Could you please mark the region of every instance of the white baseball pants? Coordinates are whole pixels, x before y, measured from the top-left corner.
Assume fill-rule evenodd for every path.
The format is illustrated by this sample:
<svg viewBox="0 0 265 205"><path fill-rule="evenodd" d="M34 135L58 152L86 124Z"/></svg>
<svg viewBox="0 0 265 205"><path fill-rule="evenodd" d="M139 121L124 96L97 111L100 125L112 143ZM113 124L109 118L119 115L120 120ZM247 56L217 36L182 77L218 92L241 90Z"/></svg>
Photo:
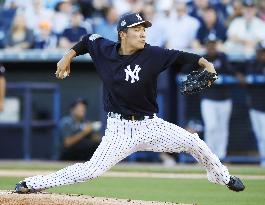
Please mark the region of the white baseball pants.
<svg viewBox="0 0 265 205"><path fill-rule="evenodd" d="M262 158L261 163L262 166L265 166L265 112L259 111L254 109L250 109L249 114L250 114L250 118L253 129L254 132L257 140L257 143L260 156Z"/></svg>
<svg viewBox="0 0 265 205"><path fill-rule="evenodd" d="M212 151L215 154L221 159L225 159L227 152L228 139L229 133L229 123L232 110L232 100L228 99L229 100L216 101L207 99L203 99L201 102L201 112L205 127L204 132L204 140L209 147Z"/></svg>
<svg viewBox="0 0 265 205"><path fill-rule="evenodd" d="M208 180L212 182L224 185L229 182L230 176L226 167L222 165L217 156L213 154L204 142L199 138L197 134L192 134L178 126L165 121L155 116L153 119L147 119L140 121L132 121L115 118L108 118L106 131L101 143L90 160L84 163L77 163L60 170L54 173L42 176L42 175L30 177L24 180L29 188L40 189L44 189L57 186L72 184L79 182L83 182L97 177L101 175L117 163L131 154L138 151L172 152L185 152L190 153L193 157L197 159L199 163L203 165L207 171Z"/></svg>

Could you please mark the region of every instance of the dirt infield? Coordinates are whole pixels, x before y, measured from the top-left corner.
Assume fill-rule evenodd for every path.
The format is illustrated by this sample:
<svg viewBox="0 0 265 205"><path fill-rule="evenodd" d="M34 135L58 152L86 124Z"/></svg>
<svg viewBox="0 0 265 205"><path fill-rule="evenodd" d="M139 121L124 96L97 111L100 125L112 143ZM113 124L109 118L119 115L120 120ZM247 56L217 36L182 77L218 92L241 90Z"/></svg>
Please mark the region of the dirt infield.
<svg viewBox="0 0 265 205"><path fill-rule="evenodd" d="M47 193L25 194L16 194L9 191L0 191L0 204L3 205L176 205L176 204L180 205L182 204L166 202L148 201L133 200L129 199L125 200L126 199L105 198L89 196L81 195L77 195L55 194Z"/></svg>

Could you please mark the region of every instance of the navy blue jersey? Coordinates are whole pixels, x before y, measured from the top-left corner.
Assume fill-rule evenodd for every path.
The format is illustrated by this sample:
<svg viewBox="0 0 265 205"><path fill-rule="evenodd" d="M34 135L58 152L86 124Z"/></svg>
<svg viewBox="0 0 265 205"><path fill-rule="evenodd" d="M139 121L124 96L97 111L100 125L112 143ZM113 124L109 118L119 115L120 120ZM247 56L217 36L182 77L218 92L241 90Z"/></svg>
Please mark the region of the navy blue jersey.
<svg viewBox="0 0 265 205"><path fill-rule="evenodd" d="M82 51L82 54L88 52L91 56L98 73L103 81L104 91L104 111L120 113L126 115L133 115L137 116L144 115L150 115L158 112L158 107L156 102L157 92L157 78L160 73L174 63L180 64L184 61L188 61L187 56L188 56L191 63L198 62L200 56L193 54L188 54L180 51L164 49L146 44L144 49L138 51L131 55L119 55L118 51L120 44L103 38L96 34L92 34L84 37L81 41L83 45L86 45L86 51Z"/></svg>

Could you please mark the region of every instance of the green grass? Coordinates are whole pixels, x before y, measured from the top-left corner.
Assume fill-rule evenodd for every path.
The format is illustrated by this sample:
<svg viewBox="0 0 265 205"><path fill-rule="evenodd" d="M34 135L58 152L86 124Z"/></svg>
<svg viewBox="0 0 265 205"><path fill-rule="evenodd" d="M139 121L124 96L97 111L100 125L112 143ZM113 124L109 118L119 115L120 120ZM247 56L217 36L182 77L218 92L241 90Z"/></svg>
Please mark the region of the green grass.
<svg viewBox="0 0 265 205"><path fill-rule="evenodd" d="M194 165L183 166L175 165L177 166L171 168L165 167L159 166L161 167L149 167L141 166L143 167L137 166L138 167L128 166L119 166L119 165L112 168L111 171L135 172L144 172L163 173L206 173L205 169L200 166L196 165L192 164ZM240 166L228 165L228 168L231 173L231 174L238 175L265 175L265 168L264 168L257 166Z"/></svg>
<svg viewBox="0 0 265 205"><path fill-rule="evenodd" d="M47 190L50 192L81 194L95 196L101 196L129 199L149 200L164 201L180 203L195 203L199 205L256 205L263 205L265 200L265 196L264 192L265 188L265 180L244 180L247 188L244 192L236 193L229 190L226 187L210 183L206 180L200 179L162 179L140 178L100 178L87 182L68 186L64 186ZM23 178L5 177L0 177L0 189L13 189L15 183Z"/></svg>
<svg viewBox="0 0 265 205"><path fill-rule="evenodd" d="M23 170L57 170L65 167L66 166L72 164L70 163L56 162L50 161L52 162L42 161L29 161L31 162L25 161L0 161L0 171L1 169L16 170L18 169Z"/></svg>
<svg viewBox="0 0 265 205"><path fill-rule="evenodd" d="M177 165L174 167L169 168L167 167L148 165L150 166L132 165L127 166L123 165L117 165L111 169L111 171L134 172L143 172L166 173L205 173L205 170L201 167L195 164L189 165ZM0 161L0 170L2 169L15 170L19 169L26 170L57 170L63 168L68 165L72 164L74 163L52 162L48 162L34 161L30 162L20 161ZM253 165L242 165L240 166L228 165L229 170L231 174L238 175L265 175L265 168Z"/></svg>
<svg viewBox="0 0 265 205"><path fill-rule="evenodd" d="M64 186L47 190L48 192L66 193L79 194L120 198L128 199L151 200L164 201L180 203L192 203L200 205L263 205L265 200L265 180L244 180L247 188L244 192L238 193L232 192L224 186L217 185L210 183L205 179L168 179L146 178L125 178L103 177L92 181L68 186ZM121 164L112 168L111 171L134 172L172 173L205 173L205 170L201 167L194 164L188 165L178 165L172 168L150 165L146 166L140 165L134 165L130 164L126 166ZM49 162L35 161L30 162L18 161L0 161L0 170L16 170L20 169L25 170L57 170L63 168L68 165L74 163ZM258 166L240 166L228 165L231 174L236 175L265 175L265 169ZM18 182L24 178L8 177L0 177L0 189L13 189L16 182Z"/></svg>

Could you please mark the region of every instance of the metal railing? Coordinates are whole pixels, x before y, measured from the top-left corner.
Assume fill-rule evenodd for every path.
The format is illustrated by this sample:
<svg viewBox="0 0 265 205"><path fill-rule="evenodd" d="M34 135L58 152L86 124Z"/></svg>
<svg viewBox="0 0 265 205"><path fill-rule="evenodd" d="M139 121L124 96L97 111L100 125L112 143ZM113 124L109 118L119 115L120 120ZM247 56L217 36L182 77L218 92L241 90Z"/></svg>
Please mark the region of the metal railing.
<svg viewBox="0 0 265 205"><path fill-rule="evenodd" d="M41 83L23 82L18 83L7 83L7 92L14 91L18 92L22 97L23 104L22 113L22 118L20 122L14 123L0 123L0 127L9 128L22 128L23 146L23 156L24 160L31 160L32 156L31 151L31 142L32 128L47 127L52 127L53 131L52 133L53 137L53 147L57 147L59 142L58 127L60 116L60 105L61 107L60 98L60 90L58 84L50 83ZM32 99L34 91L41 92L52 92L53 97L52 118L48 120L32 120ZM58 155L55 148L51 159L57 159Z"/></svg>

